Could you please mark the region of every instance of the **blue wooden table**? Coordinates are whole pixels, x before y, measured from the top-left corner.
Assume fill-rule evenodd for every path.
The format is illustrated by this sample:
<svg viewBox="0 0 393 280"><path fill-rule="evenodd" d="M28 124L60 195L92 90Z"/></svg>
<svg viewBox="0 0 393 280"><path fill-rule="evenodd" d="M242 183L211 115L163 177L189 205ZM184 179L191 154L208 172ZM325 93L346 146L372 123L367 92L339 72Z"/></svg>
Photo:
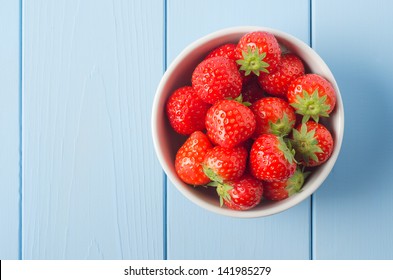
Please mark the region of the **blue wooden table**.
<svg viewBox="0 0 393 280"><path fill-rule="evenodd" d="M393 26L391 1L321 0L240 1L126 0L0 0L0 259L393 259L393 132L392 127L393 109ZM345 108L345 135L340 157L327 180L313 196L294 208L276 215L257 219L236 219L216 215L196 206L182 196L166 178L155 155L150 132L151 104L159 81L166 67L184 47L196 39L213 31L237 25L252 25L272 27L290 33L311 45L329 65L340 87Z"/></svg>

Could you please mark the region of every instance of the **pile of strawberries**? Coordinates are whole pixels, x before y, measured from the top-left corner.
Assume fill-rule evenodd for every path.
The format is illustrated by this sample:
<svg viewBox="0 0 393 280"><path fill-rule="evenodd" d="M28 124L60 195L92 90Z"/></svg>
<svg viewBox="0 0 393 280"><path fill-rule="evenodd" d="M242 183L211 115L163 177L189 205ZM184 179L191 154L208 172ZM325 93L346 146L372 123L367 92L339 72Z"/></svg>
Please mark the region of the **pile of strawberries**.
<svg viewBox="0 0 393 280"><path fill-rule="evenodd" d="M225 44L211 51L203 61L194 69L191 79L192 86L185 86L175 90L166 103L166 113L172 127L177 133L189 136L176 154L175 167L177 174L182 181L193 186L215 187L221 204L236 210L247 210L259 204L263 198L270 200L282 200L300 191L307 175L313 168L327 161L333 150L333 137L327 128L318 121L323 118L327 118L334 109L336 101L336 92L327 80L319 75L305 72L304 64L298 56L289 52L283 53L275 36L269 32L255 31L244 35L237 44Z"/></svg>

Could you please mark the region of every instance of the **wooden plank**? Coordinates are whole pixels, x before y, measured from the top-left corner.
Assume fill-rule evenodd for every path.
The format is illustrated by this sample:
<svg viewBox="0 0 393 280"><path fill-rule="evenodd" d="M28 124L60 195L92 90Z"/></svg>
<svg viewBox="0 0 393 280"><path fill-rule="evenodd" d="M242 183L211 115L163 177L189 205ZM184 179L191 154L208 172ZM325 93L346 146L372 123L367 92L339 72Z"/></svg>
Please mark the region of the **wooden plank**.
<svg viewBox="0 0 393 280"><path fill-rule="evenodd" d="M0 197L0 259L19 259L19 248L20 194L19 166L20 130L19 106L20 102L19 94L20 90L20 8L19 1L10 1L0 0L0 109Z"/></svg>
<svg viewBox="0 0 393 280"><path fill-rule="evenodd" d="M168 259L308 259L310 251L310 199L283 213L266 218L243 220L220 216L209 212L193 204L181 195L169 181L168 184ZM290 33L306 42L309 40L309 1L254 1L243 3L236 1L201 1L190 1L168 0L168 19L167 26L168 62L172 61L183 48L198 38L218 29L239 25L252 25L272 27Z"/></svg>
<svg viewBox="0 0 393 280"><path fill-rule="evenodd" d="M317 193L315 199L314 254L317 259L393 259L393 202L393 180L391 174L393 163L393 148L390 143L393 136L390 121L393 117L391 106L393 102L393 87L391 80L393 58L389 46L393 46L393 34L391 12L393 6L391 1L383 0L370 2L346 1L313 1L313 30L314 46L331 68L336 78L342 94L345 111L345 135L341 153L333 171L324 185Z"/></svg>
<svg viewBox="0 0 393 280"><path fill-rule="evenodd" d="M24 184L23 257L27 259L161 259L163 255L163 202L162 198L163 180L162 172L153 150L150 132L150 122L151 106L155 90L163 71L163 4L152 1L76 1L63 0L54 2L48 1L26 1L24 9L24 99L23 180Z"/></svg>

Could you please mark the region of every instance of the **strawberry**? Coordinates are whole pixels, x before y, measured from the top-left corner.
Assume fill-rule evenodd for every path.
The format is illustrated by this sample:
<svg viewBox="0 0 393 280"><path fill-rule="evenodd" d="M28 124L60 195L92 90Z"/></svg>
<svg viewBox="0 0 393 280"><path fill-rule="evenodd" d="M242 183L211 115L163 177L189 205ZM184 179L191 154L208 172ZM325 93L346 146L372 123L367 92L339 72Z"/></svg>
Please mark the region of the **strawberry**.
<svg viewBox="0 0 393 280"><path fill-rule="evenodd" d="M166 110L167 116L172 127L178 134L188 135L198 130L205 130L205 125L204 118L210 106L211 105L201 100L192 87L186 86L175 90L168 100L166 104Z"/></svg>
<svg viewBox="0 0 393 280"><path fill-rule="evenodd" d="M221 207L224 203L228 208L235 210L247 210L252 208L258 205L262 199L263 191L263 183L249 175L245 175L238 179L230 181L223 183L213 182L208 185L212 186L216 186L218 188L216 190L220 198L220 203Z"/></svg>
<svg viewBox="0 0 393 280"><path fill-rule="evenodd" d="M281 55L281 50L279 45L274 35L268 32L260 31L255 32L251 32L244 35L239 41L237 45L236 50L237 63L241 65L240 70L244 70L247 77L252 71L255 75L259 76L261 72L265 73L269 73L274 72L278 65L280 61Z"/></svg>
<svg viewBox="0 0 393 280"><path fill-rule="evenodd" d="M217 146L208 151L205 156L203 163L203 169L205 174L213 181L221 182L240 178L243 174L245 170L247 161L248 154L247 150L243 147L226 148Z"/></svg>
<svg viewBox="0 0 393 280"><path fill-rule="evenodd" d="M210 179L203 173L202 163L207 152L207 151L213 147L207 136L203 132L197 131L192 133L182 146L181 146L176 155L175 164L175 168L176 172L182 181L188 184L194 185L203 185L209 183Z"/></svg>
<svg viewBox="0 0 393 280"><path fill-rule="evenodd" d="M257 78L263 90L267 93L274 96L285 98L287 97L288 88L292 81L300 76L304 75L305 71L304 66L300 58L294 54L288 53L282 55L281 59L276 71L270 73L265 75L261 75Z"/></svg>
<svg viewBox="0 0 393 280"><path fill-rule="evenodd" d="M211 107L209 109L205 119L205 123L208 135L212 142L223 147L229 148L237 146L251 137L254 132L256 124L255 117L251 110L246 106L239 102L234 100L220 100Z"/></svg>
<svg viewBox="0 0 393 280"><path fill-rule="evenodd" d="M226 44L220 46L212 51L207 55L205 59L218 56L227 58L232 60L236 62L237 59L235 53L236 45L234 44ZM246 76L244 71L239 71L240 75L241 75L243 84L248 82L249 81L251 77L250 75ZM239 70L241 65L237 65Z"/></svg>
<svg viewBox="0 0 393 280"><path fill-rule="evenodd" d="M271 133L280 136L285 136L291 132L295 124L296 118L295 113L292 107L287 102L280 98L276 97L266 97L259 100L253 104L250 108L253 112L255 116L256 120L256 127L254 135L254 139L263 134L267 134Z"/></svg>
<svg viewBox="0 0 393 280"><path fill-rule="evenodd" d="M260 86L259 85L257 80L252 76L246 76L251 78L250 80L244 83L243 82L242 93L243 101L251 103L251 104L264 97L264 93Z"/></svg>
<svg viewBox="0 0 393 280"><path fill-rule="evenodd" d="M272 134L264 134L255 140L250 152L250 170L253 176L258 179L270 182L279 181L283 181L292 176L296 169L297 165L294 158L294 151L288 147L283 138Z"/></svg>
<svg viewBox="0 0 393 280"><path fill-rule="evenodd" d="M325 79L319 75L315 74L306 74L294 80L288 88L287 98L290 103L296 110L297 114L303 115L303 119L302 122L307 122L311 118L318 123L320 116L324 117L328 117L335 107L336 99L336 94L332 85Z"/></svg>
<svg viewBox="0 0 393 280"><path fill-rule="evenodd" d="M334 145L333 137L327 128L321 124L317 123L313 121L309 121L299 125L293 130L292 139L292 145L296 152L296 158L299 162L305 166L316 166L320 165L328 160L332 153Z"/></svg>
<svg viewBox="0 0 393 280"><path fill-rule="evenodd" d="M215 49L208 54L205 59L213 57L217 57L217 56L221 57L225 57L227 58L235 61L236 59L235 53L236 45L234 44L225 44Z"/></svg>
<svg viewBox="0 0 393 280"><path fill-rule="evenodd" d="M208 103L213 104L219 100L227 98L234 98L240 95L242 85L242 79L236 64L233 60L223 57L212 57L204 60L196 67L192 75L192 86L202 100Z"/></svg>
<svg viewBox="0 0 393 280"><path fill-rule="evenodd" d="M308 174L308 172L304 173L298 168L297 168L294 174L288 179L284 181L280 182L266 182L264 185L264 191L263 195L266 199L271 200L279 201L287 198L299 192L304 184L304 181Z"/></svg>

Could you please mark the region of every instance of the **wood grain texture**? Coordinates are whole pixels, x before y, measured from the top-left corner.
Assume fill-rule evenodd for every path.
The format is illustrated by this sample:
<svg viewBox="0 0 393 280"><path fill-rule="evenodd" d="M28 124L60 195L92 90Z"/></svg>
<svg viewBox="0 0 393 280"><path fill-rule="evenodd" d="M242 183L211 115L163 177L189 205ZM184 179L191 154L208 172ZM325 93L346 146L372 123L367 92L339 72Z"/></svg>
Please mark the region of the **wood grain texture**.
<svg viewBox="0 0 393 280"><path fill-rule="evenodd" d="M20 157L19 153L20 147L19 111L20 91L20 10L19 1L12 1L0 0L0 259L19 259L20 201L20 179L19 181Z"/></svg>
<svg viewBox="0 0 393 280"><path fill-rule="evenodd" d="M380 0L360 4L356 1L311 1L313 46L331 68L340 87L345 107L346 127L341 154L333 171L314 197L312 211L308 200L288 211L267 218L243 220L219 216L198 207L185 198L168 181L167 210L164 204L163 176L152 147L150 131L151 106L155 89L161 77L165 59L170 63L183 48L196 39L218 29L239 25L258 25L278 28L309 42L310 0L250 1L248 11L243 11L244 4L234 0L220 1L162 0L138 1L94 0L23 1L23 26L20 26L20 1L0 1L0 259L162 259L167 253L168 259L307 259L311 256L317 259L393 259L393 187L393 181L390 175L393 164L392 132L389 121L393 118L391 107L393 101L391 77L393 60L389 47L393 45L393 36L390 1ZM163 25L165 2L167 6L166 39ZM20 47L23 51L23 69L20 69ZM22 136L22 154L20 154L20 132ZM167 53L163 54L165 39L167 43ZM22 101L20 97L21 76L22 80ZM166 219L167 233L162 230ZM19 175L21 158L23 173ZM21 27L24 35L20 41Z"/></svg>
<svg viewBox="0 0 393 280"><path fill-rule="evenodd" d="M391 1L362 2L333 0L335 1L314 1L313 28L314 47L327 62L336 78L342 94L345 110L345 134L341 153L336 165L324 186L317 193L315 199L315 227L314 254L317 259L393 259L393 202L393 180L391 175L393 163L393 149L392 144L393 132L391 128L393 96L392 72L393 58L390 47L393 46L393 35L391 11L393 6Z"/></svg>
<svg viewBox="0 0 393 280"><path fill-rule="evenodd" d="M168 182L168 259L308 259L310 255L310 200L306 200L301 204L283 213L265 218L246 220L235 219L221 216L211 213L194 205L180 194L170 182ZM181 50L193 41L202 36L219 29L239 25L252 25L272 27L290 33L306 42L309 40L309 1L249 1L246 5L250 10L241 10L245 5L236 1L192 1L168 0L168 19L167 26L168 62L172 61Z"/></svg>
<svg viewBox="0 0 393 280"><path fill-rule="evenodd" d="M24 1L24 26L23 147L23 259L161 259L163 255L163 183L162 172L153 150L150 132L150 122L151 106L156 86L161 78L163 66L163 4L156 1L92 1L63 0L59 1Z"/></svg>

